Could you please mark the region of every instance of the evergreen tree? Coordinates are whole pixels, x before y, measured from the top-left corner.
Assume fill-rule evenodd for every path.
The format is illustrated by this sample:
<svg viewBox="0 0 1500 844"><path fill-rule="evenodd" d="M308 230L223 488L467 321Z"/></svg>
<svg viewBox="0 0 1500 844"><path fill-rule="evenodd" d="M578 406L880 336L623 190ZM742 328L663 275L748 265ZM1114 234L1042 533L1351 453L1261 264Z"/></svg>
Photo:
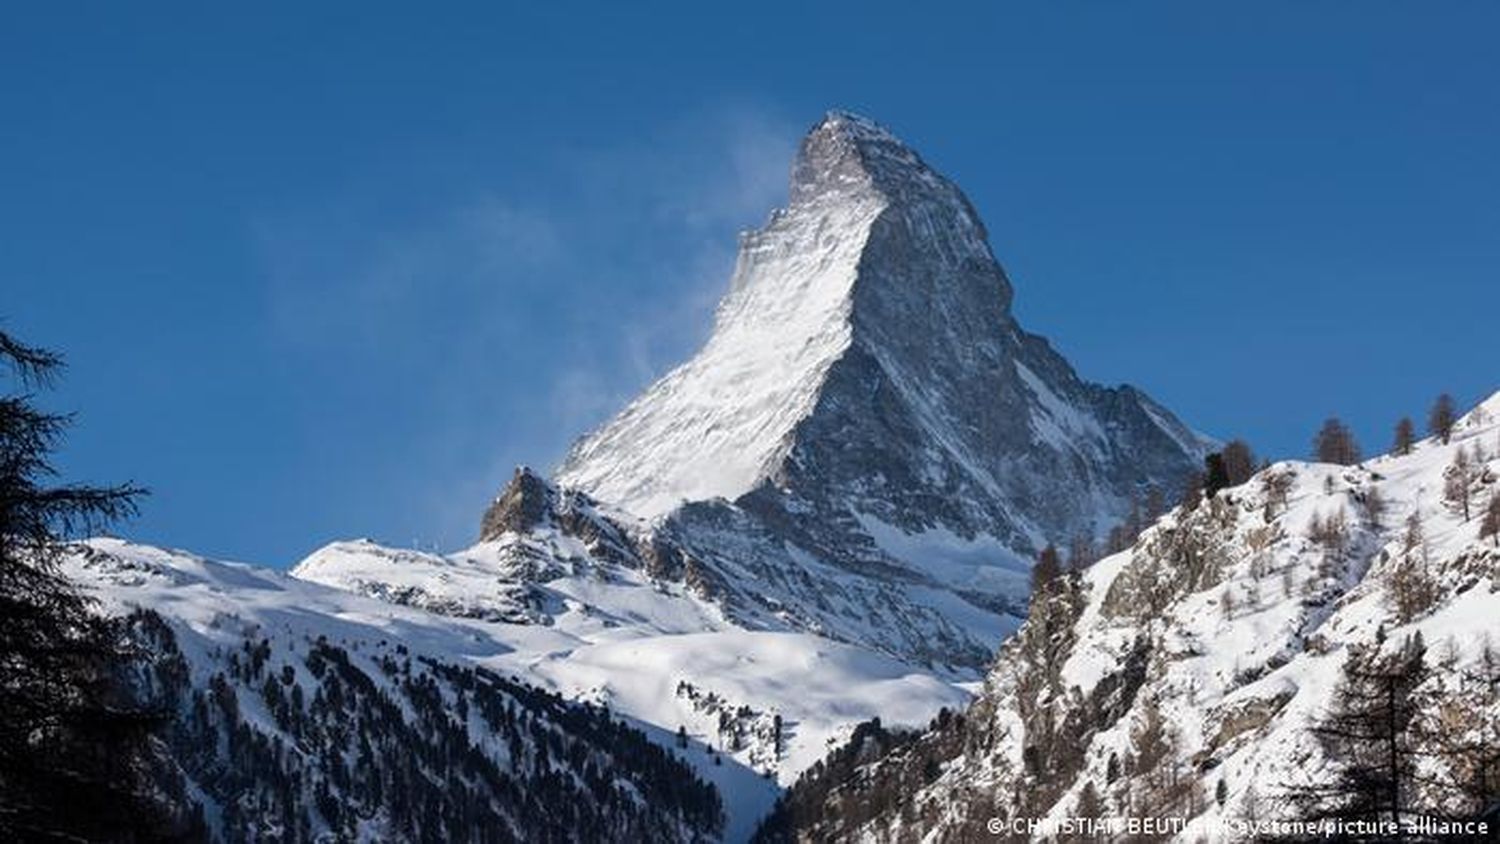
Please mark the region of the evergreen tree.
<svg viewBox="0 0 1500 844"><path fill-rule="evenodd" d="M1068 560L1068 568L1074 571L1081 571L1096 562L1099 557L1092 538L1086 533L1079 533L1074 538L1070 546Z"/></svg>
<svg viewBox="0 0 1500 844"><path fill-rule="evenodd" d="M1143 508L1144 522L1148 524L1154 522L1167 511L1166 500L1162 490L1157 485L1152 485L1147 488L1144 498Z"/></svg>
<svg viewBox="0 0 1500 844"><path fill-rule="evenodd" d="M1092 780L1087 780L1081 790L1075 808L1074 815L1083 818L1102 818L1104 814L1101 798Z"/></svg>
<svg viewBox="0 0 1500 844"><path fill-rule="evenodd" d="M1429 413L1429 434L1439 438L1444 445L1449 444L1457 418L1455 402L1452 396L1446 392L1437 397Z"/></svg>
<svg viewBox="0 0 1500 844"><path fill-rule="evenodd" d="M141 490L129 485L106 488L54 483L57 474L49 460L71 418L40 410L27 390L49 386L63 365L57 354L25 345L0 331L0 365L8 370L16 390L0 399L0 667L0 840L132 838L154 829L158 837L168 834L159 807L148 795L151 785L142 779L147 765L147 732L155 722L134 707L122 678L130 656L118 646L114 625L96 615L91 602L58 571L67 541L132 512Z"/></svg>
<svg viewBox="0 0 1500 844"><path fill-rule="evenodd" d="M1191 512L1195 510L1204 499L1205 485L1205 477L1203 472L1190 472L1183 482L1182 493L1180 504L1186 511Z"/></svg>

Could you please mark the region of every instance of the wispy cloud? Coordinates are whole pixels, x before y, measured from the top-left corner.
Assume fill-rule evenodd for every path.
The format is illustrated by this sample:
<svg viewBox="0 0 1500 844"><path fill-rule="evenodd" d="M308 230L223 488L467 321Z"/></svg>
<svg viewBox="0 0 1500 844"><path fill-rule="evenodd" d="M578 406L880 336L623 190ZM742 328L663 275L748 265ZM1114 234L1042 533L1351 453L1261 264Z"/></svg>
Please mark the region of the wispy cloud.
<svg viewBox="0 0 1500 844"><path fill-rule="evenodd" d="M764 113L747 109L736 109L722 114L712 125L714 155L723 171L712 183L686 186L680 205L683 221L696 228L716 228L726 225L742 225L762 214L785 197L791 160L798 134L797 129L786 121L770 118Z"/></svg>
<svg viewBox="0 0 1500 844"><path fill-rule="evenodd" d="M559 256L561 240L555 225L540 209L518 207L483 191L455 206L411 223L382 220L378 211L348 201L256 223L255 237L266 271L272 329L285 340L318 344L357 344L374 353L395 338L417 338L435 326L420 324L423 316L464 307L476 318L511 291L536 287Z"/></svg>
<svg viewBox="0 0 1500 844"><path fill-rule="evenodd" d="M400 488L391 492L392 540L453 545L470 539L478 510L519 461L550 469L572 439L597 424L704 341L733 265L738 231L758 225L785 196L788 167L801 128L764 110L737 106L694 116L560 156L547 197L526 199L488 184L455 190L457 198L439 207L413 211L388 202L342 198L259 221L254 235L265 270L269 335L313 363L332 358L327 377L365 383L371 391L403 385L383 418L361 424L401 425L410 430L401 454L371 454L371 460L399 461Z"/></svg>
<svg viewBox="0 0 1500 844"><path fill-rule="evenodd" d="M741 231L761 225L771 209L785 201L791 159L803 126L763 109L741 105L690 116L617 147L601 150L577 163L581 179L607 182L629 173L630 183L623 192L630 197L631 209L620 208L620 219L637 218L631 228L645 253L634 273L650 279L641 295L620 298L610 310L616 320L609 343L575 364L619 393L632 394L686 356L707 337L715 304L727 289Z"/></svg>

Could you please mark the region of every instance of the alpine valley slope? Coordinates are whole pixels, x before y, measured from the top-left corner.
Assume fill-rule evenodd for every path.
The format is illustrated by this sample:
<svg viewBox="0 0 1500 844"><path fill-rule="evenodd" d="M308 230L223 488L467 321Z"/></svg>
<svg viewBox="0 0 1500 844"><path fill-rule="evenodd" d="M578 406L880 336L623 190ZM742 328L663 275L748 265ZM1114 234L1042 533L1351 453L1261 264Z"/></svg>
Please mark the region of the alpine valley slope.
<svg viewBox="0 0 1500 844"><path fill-rule="evenodd" d="M582 830L610 828L622 840L714 841L727 831L720 794L756 794L758 776L736 764L699 769L666 749L667 736L647 725L628 723L606 709L573 703L515 678L504 662L513 645L499 640L488 623L456 621L296 580L281 572L223 563L112 539L97 539L75 547L63 571L100 598L104 612L128 619L123 631L142 655L132 675L139 706L162 716L154 735L153 785L181 820L185 841L578 841Z"/></svg>
<svg viewBox="0 0 1500 844"><path fill-rule="evenodd" d="M182 806L201 805L208 827L219 840L306 840L326 833L344 840L595 840L586 829L615 829L609 840L745 840L780 792L775 773L787 781L845 739L852 724L875 716L915 727L941 708L966 704L969 694L907 664L808 634L745 631L724 623L714 607L641 575L565 578L548 585L554 616L545 626L446 616L301 580L281 572L110 539L96 539L78 547L64 568L114 615L137 615L141 645L152 656L140 679L143 698L170 714L167 748L181 781L164 787ZM353 556L379 552L350 543ZM496 553L494 546L480 546L470 554Z"/></svg>
<svg viewBox="0 0 1500 844"><path fill-rule="evenodd" d="M1142 534L1133 548L1055 581L1039 595L1025 624L1006 645L970 711L910 740L877 734L797 784L765 832L769 840L962 841L994 839L991 818L1170 817L1193 819L1177 840L1222 840L1241 823L1307 819L1327 809L1340 763L1312 727L1338 708L1333 699L1353 653L1410 656L1420 633L1426 665L1406 693L1431 703L1415 712L1402 758L1420 760L1401 793L1402 811L1440 818L1472 818L1495 804L1500 763L1493 751L1500 739L1500 538L1483 535L1485 509L1500 493L1500 396L1499 392L1459 420L1450 442L1422 440L1410 454L1384 456L1353 466L1282 461L1198 504L1180 506Z"/></svg>

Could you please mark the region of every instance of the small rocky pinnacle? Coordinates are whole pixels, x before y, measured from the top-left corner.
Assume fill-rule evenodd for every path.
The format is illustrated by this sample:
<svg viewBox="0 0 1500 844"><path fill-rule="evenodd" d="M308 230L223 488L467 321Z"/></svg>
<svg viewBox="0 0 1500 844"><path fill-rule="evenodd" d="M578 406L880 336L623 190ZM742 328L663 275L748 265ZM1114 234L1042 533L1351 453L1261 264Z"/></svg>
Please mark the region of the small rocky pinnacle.
<svg viewBox="0 0 1500 844"><path fill-rule="evenodd" d="M538 525L546 516L553 491L549 483L527 466L518 466L510 482L486 511L481 519L480 542L491 541L508 532L526 532Z"/></svg>

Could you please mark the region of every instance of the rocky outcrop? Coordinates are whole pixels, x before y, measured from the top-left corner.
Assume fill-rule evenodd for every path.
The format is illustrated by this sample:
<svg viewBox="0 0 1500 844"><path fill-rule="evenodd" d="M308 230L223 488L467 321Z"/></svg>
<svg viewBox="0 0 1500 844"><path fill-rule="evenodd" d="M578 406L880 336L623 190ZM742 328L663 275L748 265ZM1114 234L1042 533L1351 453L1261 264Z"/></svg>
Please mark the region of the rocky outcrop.
<svg viewBox="0 0 1500 844"><path fill-rule="evenodd" d="M524 466L517 468L512 480L486 511L482 519L479 538L481 542L493 541L508 532L525 533L541 525L555 506L556 492L551 485L529 468Z"/></svg>

